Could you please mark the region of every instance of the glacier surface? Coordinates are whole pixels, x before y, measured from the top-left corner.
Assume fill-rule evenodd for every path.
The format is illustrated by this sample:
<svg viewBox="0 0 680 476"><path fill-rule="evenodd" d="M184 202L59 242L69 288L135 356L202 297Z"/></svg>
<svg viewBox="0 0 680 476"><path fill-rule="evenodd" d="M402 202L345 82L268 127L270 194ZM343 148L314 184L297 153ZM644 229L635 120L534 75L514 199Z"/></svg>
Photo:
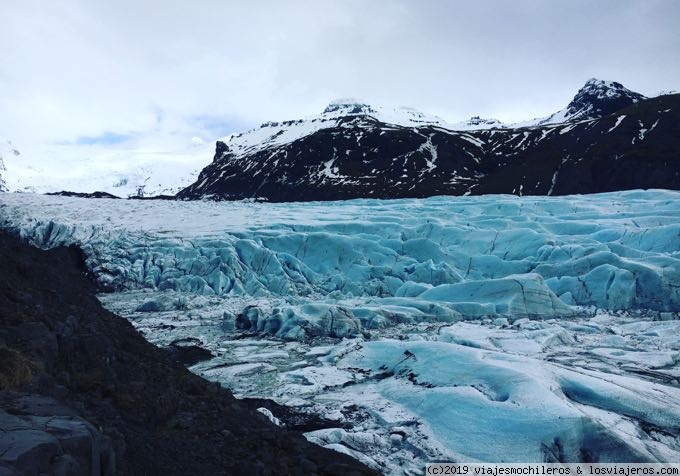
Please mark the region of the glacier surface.
<svg viewBox="0 0 680 476"><path fill-rule="evenodd" d="M425 461L668 461L680 459L680 341L680 193L656 190L561 197L496 196L278 204L243 202L145 202L0 193L0 223L43 248L75 243L84 250L87 264L101 284L115 292L99 295L105 306L129 319L149 340L162 346L186 338L210 350L215 357L191 369L232 389L237 395L266 397L337 422L337 427L308 432L309 440L352 455L387 473L419 474Z"/></svg>
<svg viewBox="0 0 680 476"><path fill-rule="evenodd" d="M680 311L680 194L668 191L630 192L555 198L521 198L510 196L435 198L420 200L355 200L346 202L285 204L153 202L142 203L101 200L95 205L78 199L9 194L2 196L1 220L40 247L80 244L101 284L116 289L152 288L221 296L276 296L293 298L282 319L312 317L321 322L329 312L323 306L305 310L298 306L308 302L362 298L367 305L351 317L368 327L389 323L390 316L370 309L409 307L435 319L496 317L523 318L566 317L574 314L573 304L614 310L637 308L664 311ZM272 316L259 315L256 320L269 320Z"/></svg>

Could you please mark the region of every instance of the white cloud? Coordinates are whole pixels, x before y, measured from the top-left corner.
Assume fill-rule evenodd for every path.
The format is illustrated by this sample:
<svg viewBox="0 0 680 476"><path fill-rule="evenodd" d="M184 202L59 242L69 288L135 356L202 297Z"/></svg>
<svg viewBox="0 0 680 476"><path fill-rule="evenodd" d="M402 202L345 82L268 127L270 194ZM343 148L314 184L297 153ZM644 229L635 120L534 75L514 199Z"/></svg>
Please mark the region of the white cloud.
<svg viewBox="0 0 680 476"><path fill-rule="evenodd" d="M30 0L2 0L3 21L0 30L0 133L28 147L109 134L132 135L127 147L159 146L169 150L197 136L207 140L268 120L293 118L318 112L333 97L358 96L376 104L412 106L456 122L472 115L493 116L510 121L545 115L564 106L587 77L595 76L619 81L648 95L662 89L677 89L680 82L679 41L680 3L673 0L630 1L626 0L494 1L469 2L378 0L256 1L248 2L200 1L65 0L58 2Z"/></svg>

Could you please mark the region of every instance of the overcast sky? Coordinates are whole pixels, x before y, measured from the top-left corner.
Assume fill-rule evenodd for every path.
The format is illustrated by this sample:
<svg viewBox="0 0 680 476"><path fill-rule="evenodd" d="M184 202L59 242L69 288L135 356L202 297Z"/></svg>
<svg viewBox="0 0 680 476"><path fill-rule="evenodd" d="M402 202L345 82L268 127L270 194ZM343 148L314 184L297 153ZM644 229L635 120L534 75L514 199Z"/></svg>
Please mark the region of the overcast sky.
<svg viewBox="0 0 680 476"><path fill-rule="evenodd" d="M109 147L188 144L195 135L207 140L252 127L264 121L296 118L320 112L332 98L355 96L375 105L411 106L455 123L472 115L516 121L549 114L565 106L588 77L616 80L647 96L680 86L680 0L515 0L419 1L395 0L292 1L64 0L0 0L0 135L27 147L36 144L82 147L97 145Z"/></svg>

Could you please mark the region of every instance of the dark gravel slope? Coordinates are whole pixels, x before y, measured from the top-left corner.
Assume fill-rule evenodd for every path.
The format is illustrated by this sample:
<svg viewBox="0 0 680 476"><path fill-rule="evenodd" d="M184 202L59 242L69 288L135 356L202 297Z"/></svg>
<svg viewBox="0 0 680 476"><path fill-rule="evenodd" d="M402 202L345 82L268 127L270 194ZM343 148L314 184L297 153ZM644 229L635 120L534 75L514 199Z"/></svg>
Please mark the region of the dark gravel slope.
<svg viewBox="0 0 680 476"><path fill-rule="evenodd" d="M48 397L60 415L71 413L70 418L82 418L93 426L88 430L98 445L93 460L101 466L93 474L112 472L112 448L117 474L178 475L249 474L372 474L369 470L351 458L309 443L299 434L276 427L264 417L223 389L191 373L162 350L145 341L126 320L103 309L95 296L96 289L84 273L79 249L69 248L42 251L28 246L16 238L0 233L0 406L4 421L35 418L35 401ZM16 446L18 439L3 431L5 438L0 438L0 474L12 474L11 466L9 441ZM50 416L48 404L41 407L41 416ZM35 463L35 455L27 459Z"/></svg>

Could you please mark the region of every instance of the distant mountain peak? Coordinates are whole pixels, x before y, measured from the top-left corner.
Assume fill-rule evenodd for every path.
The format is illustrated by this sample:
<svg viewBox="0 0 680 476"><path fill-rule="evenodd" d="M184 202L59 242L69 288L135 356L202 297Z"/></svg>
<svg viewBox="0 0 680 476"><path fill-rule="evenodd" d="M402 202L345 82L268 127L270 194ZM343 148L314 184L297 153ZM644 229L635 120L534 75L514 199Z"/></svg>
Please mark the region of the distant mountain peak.
<svg viewBox="0 0 680 476"><path fill-rule="evenodd" d="M11 157L19 156L20 154L19 150L15 148L15 147L11 141L0 137L0 172L4 172L7 170L6 165L3 159L11 160ZM0 173L0 193L8 190L7 184L5 178L3 178L2 173Z"/></svg>
<svg viewBox="0 0 680 476"><path fill-rule="evenodd" d="M496 127L504 127L503 123L497 119L493 118L483 118L479 116L472 116L472 117L460 124L468 126L471 128L475 127L481 129L491 128Z"/></svg>
<svg viewBox="0 0 680 476"><path fill-rule="evenodd" d="M328 120L359 116L370 116L382 122L410 127L428 124L444 126L448 123L440 117L424 113L414 108L406 106L392 107L385 107L373 106L361 100L352 98L332 100L317 119Z"/></svg>
<svg viewBox="0 0 680 476"><path fill-rule="evenodd" d="M595 119L608 115L647 98L643 95L628 89L620 83L613 81L589 78L565 108L547 117L535 119L529 121L513 124L514 127L528 127L569 122L573 121Z"/></svg>
<svg viewBox="0 0 680 476"><path fill-rule="evenodd" d="M324 109L323 114L337 113L341 113L344 115L358 115L371 114L376 112L370 105L356 98L342 98L331 101L328 106Z"/></svg>
<svg viewBox="0 0 680 476"><path fill-rule="evenodd" d="M637 95L640 95L632 91L623 86L621 83L615 81L605 80L600 79L592 77L586 81L583 87L578 92L585 90L612 91L611 95L622 93Z"/></svg>
<svg viewBox="0 0 680 476"><path fill-rule="evenodd" d="M599 79L594 77L590 77L586 82L583 87L613 87L624 88L620 83L606 80Z"/></svg>
<svg viewBox="0 0 680 476"><path fill-rule="evenodd" d="M597 79L591 77L577 93L567 107L567 111L570 116L576 116L576 115L593 117L606 115L629 105L636 103L645 98L644 96L628 89L618 82Z"/></svg>

